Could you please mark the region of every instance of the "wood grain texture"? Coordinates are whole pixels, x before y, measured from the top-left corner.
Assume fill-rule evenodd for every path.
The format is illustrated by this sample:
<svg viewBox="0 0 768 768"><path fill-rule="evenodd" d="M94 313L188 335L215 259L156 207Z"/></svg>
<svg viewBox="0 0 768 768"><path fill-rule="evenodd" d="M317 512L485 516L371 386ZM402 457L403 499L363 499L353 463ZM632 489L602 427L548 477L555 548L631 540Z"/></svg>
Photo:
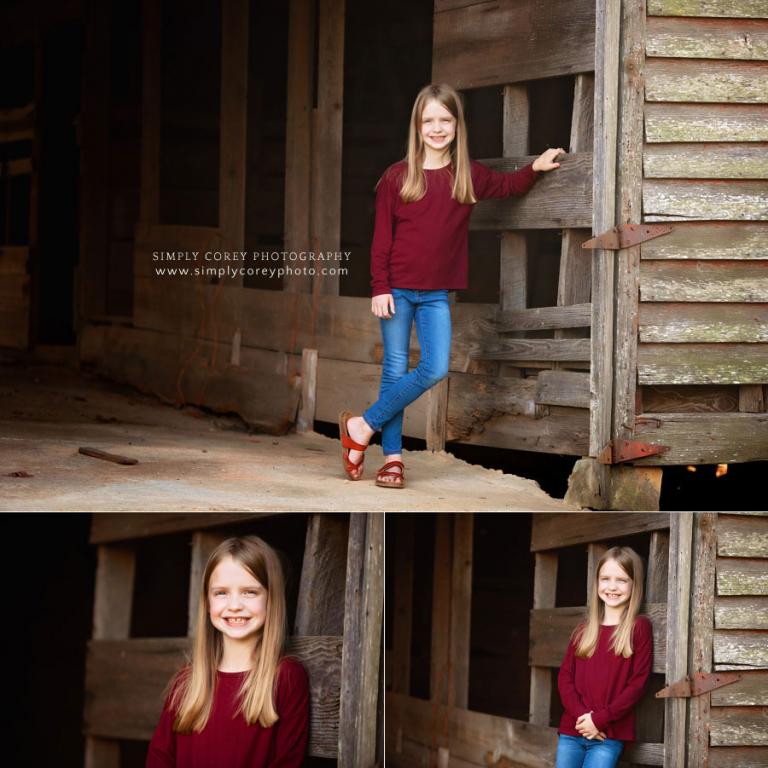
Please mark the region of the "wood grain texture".
<svg viewBox="0 0 768 768"><path fill-rule="evenodd" d="M645 180L643 184L643 222L699 220L764 220L768 218L768 182L761 180L733 181L729 180L715 180L703 182L690 180Z"/></svg>
<svg viewBox="0 0 768 768"><path fill-rule="evenodd" d="M471 349L470 356L475 359L496 360L552 360L569 361L590 360L590 339L499 339L485 344L479 344Z"/></svg>
<svg viewBox="0 0 768 768"><path fill-rule="evenodd" d="M768 18L768 11L765 7L763 0L648 0L648 16L721 17Z"/></svg>
<svg viewBox="0 0 768 768"><path fill-rule="evenodd" d="M130 633L135 570L135 549L130 546L107 546L102 544L98 549L98 559L94 599L92 637L99 640L113 640L127 638ZM92 532L95 521L99 516L94 516L92 523Z"/></svg>
<svg viewBox="0 0 768 768"><path fill-rule="evenodd" d="M768 103L768 94L764 85L768 79L768 67L761 62L757 63L719 60L707 62L705 67L697 61L652 58L645 61L646 82L645 97L648 102L706 102L729 103Z"/></svg>
<svg viewBox="0 0 768 768"><path fill-rule="evenodd" d="M768 296L768 261L743 260L739 261L657 261L643 261L641 266L640 283L641 302L737 302L757 303L764 302Z"/></svg>
<svg viewBox="0 0 768 768"><path fill-rule="evenodd" d="M702 304L670 303L642 303L639 308L639 338L641 342L677 342L698 343L711 342L715 343L728 342L768 342L768 304L707 303Z"/></svg>
<svg viewBox="0 0 768 768"><path fill-rule="evenodd" d="M644 386L641 391L644 410L655 413L694 413L698 412L721 413L729 413L738 412L738 386L715 386Z"/></svg>
<svg viewBox="0 0 768 768"><path fill-rule="evenodd" d="M711 747L709 751L709 768L763 768L768 762L768 748L762 747Z"/></svg>
<svg viewBox="0 0 768 768"><path fill-rule="evenodd" d="M768 707L718 707L712 709L710 725L710 741L713 746L768 746Z"/></svg>
<svg viewBox="0 0 768 768"><path fill-rule="evenodd" d="M589 408L590 397L589 384L589 375L585 372L566 371L562 370L556 371L545 371L540 372L536 380L535 403L545 405L556 405L583 408Z"/></svg>
<svg viewBox="0 0 768 768"><path fill-rule="evenodd" d="M503 333L527 330L535 330L590 327L591 321L591 312L592 308L590 302L565 306L531 308L515 311L500 311L498 317L498 332Z"/></svg>
<svg viewBox="0 0 768 768"><path fill-rule="evenodd" d="M712 691L711 696L712 706L768 706L768 671L742 671L741 679L721 688Z"/></svg>
<svg viewBox="0 0 768 768"><path fill-rule="evenodd" d="M768 122L766 116L768 109L763 105L665 103L647 103L644 112L646 142L650 143L661 142L747 142L768 140Z"/></svg>
<svg viewBox="0 0 768 768"><path fill-rule="evenodd" d="M648 33L646 43L646 55L652 57L707 59L766 60L768 56L768 25L761 21L755 20L677 18L673 17L661 18L650 17L648 21Z"/></svg>
<svg viewBox="0 0 768 768"><path fill-rule="evenodd" d="M725 558L718 558L717 565L717 595L768 595L768 568L765 559ZM768 644L765 649L768 651Z"/></svg>
<svg viewBox="0 0 768 768"><path fill-rule="evenodd" d="M413 613L414 569L414 530L412 517L405 515L397 518L389 529L394 535L395 556L395 586L392 617L392 652L391 663L387 665L391 669L392 691L406 695L410 694L411 652Z"/></svg>
<svg viewBox="0 0 768 768"><path fill-rule="evenodd" d="M714 621L716 629L757 629L768 630L768 597L761 597L720 596L715 600L714 609Z"/></svg>
<svg viewBox="0 0 768 768"><path fill-rule="evenodd" d="M722 557L768 558L768 519L757 517L730 516L725 513L718 516L717 531L717 554ZM765 569L768 570L768 562Z"/></svg>
<svg viewBox="0 0 768 768"><path fill-rule="evenodd" d="M493 3L486 2L436 7L434 17L432 82L449 82L458 89L474 88L590 71L594 68L595 14L594 3L583 0L552 0L545 14L538 13L534 0L501 0Z"/></svg>
<svg viewBox="0 0 768 768"><path fill-rule="evenodd" d="M598 513L579 513L550 514L534 516L533 521L531 541L531 551L535 552L600 541L608 541L632 534L649 531L669 529L671 515L664 513L612 513L610 516Z"/></svg>
<svg viewBox="0 0 768 768"><path fill-rule="evenodd" d="M449 704L461 709L468 709L470 663L470 642L472 595L474 514L470 513L459 513L454 515L451 567L450 646L449 652L451 681Z"/></svg>
<svg viewBox="0 0 768 768"><path fill-rule="evenodd" d="M640 344L638 351L638 375L640 384L760 384L768 380L768 346L760 344ZM760 415L755 413L755 426L761 424Z"/></svg>
<svg viewBox="0 0 768 768"><path fill-rule="evenodd" d="M536 552L535 556L533 610L546 610L555 608L557 583L558 553L543 552ZM548 726L550 719L552 684L552 677L551 670L546 667L532 666L531 671L530 694L530 710L529 721L538 725Z"/></svg>
<svg viewBox="0 0 768 768"><path fill-rule="evenodd" d="M664 145L648 144L643 153L643 169L645 178L730 179L768 179L768 146L763 141L746 144L733 144L713 143L707 146L706 152L702 153L700 145L691 143Z"/></svg>

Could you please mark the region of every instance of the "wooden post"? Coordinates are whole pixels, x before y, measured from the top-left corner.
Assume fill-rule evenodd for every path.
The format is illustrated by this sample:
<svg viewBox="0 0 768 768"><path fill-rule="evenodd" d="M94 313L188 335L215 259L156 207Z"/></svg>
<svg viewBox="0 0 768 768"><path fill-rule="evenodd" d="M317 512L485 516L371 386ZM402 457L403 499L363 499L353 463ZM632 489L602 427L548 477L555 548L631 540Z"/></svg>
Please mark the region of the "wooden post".
<svg viewBox="0 0 768 768"><path fill-rule="evenodd" d="M697 513L694 519L692 565L693 571L691 588L692 598L688 674L712 672L716 545L716 513ZM708 766L710 710L711 692L691 698L688 716L688 766Z"/></svg>
<svg viewBox="0 0 768 768"><path fill-rule="evenodd" d="M310 207L313 87L315 63L314 50L314 29L315 25L314 4L313 0L290 0L288 41L286 147L284 226L285 231L284 244L286 252L306 250L310 247ZM311 285L311 277L307 275L290 275L283 278L285 291L298 292L309 292Z"/></svg>
<svg viewBox="0 0 768 768"><path fill-rule="evenodd" d="M308 522L297 605L294 635L341 635L344 627L344 601L348 541L349 535L349 517L341 514L314 514L309 517Z"/></svg>
<svg viewBox="0 0 768 768"><path fill-rule="evenodd" d="M394 541L395 550L394 555L395 570L394 583L394 603L392 633L393 637L391 666L392 670L392 691L406 695L410 694L410 670L413 602L414 533L413 517L407 516L397 516Z"/></svg>
<svg viewBox="0 0 768 768"><path fill-rule="evenodd" d="M462 709L468 709L471 612L473 549L473 533L474 515L470 513L456 513L454 517L452 551L451 576L450 643L449 653L451 681L448 705Z"/></svg>
<svg viewBox="0 0 768 768"><path fill-rule="evenodd" d="M449 384L449 375L428 390L428 398L426 428L426 438L427 450L434 452L444 451L447 433L447 419Z"/></svg>
<svg viewBox="0 0 768 768"><path fill-rule="evenodd" d="M647 573L646 578L646 586L645 603L666 602L668 593L669 545L669 531L658 530L651 533Z"/></svg>
<svg viewBox="0 0 768 768"><path fill-rule="evenodd" d="M130 635L130 630L135 569L135 553L132 547L125 547L110 545L101 545L98 549L98 563L96 573L92 639L97 640L112 640L127 639ZM120 753L119 742L95 737L86 736L85 768L120 768Z"/></svg>
<svg viewBox="0 0 768 768"><path fill-rule="evenodd" d="M617 110L621 4L605 0L597 0L596 11L595 89L595 138L593 162L593 234L597 236L615 225ZM590 438L590 456L596 457L609 441L612 434L613 372L614 272L615 254L611 251L598 250L594 252L592 266L592 306ZM605 465L598 465L596 469L600 480L600 494L607 501L609 497L609 472Z"/></svg>
<svg viewBox="0 0 768 768"><path fill-rule="evenodd" d="M535 552L533 610L555 608L556 596L558 557L557 553L549 552ZM552 670L547 667L532 666L531 670L529 722L548 727L550 719L550 709L552 686Z"/></svg>
<svg viewBox="0 0 768 768"><path fill-rule="evenodd" d="M243 250L245 238L246 156L249 41L249 0L229 0L221 4L222 42L220 131L219 223L222 233L222 249L233 251ZM228 285L243 286L243 275L238 275L226 281Z"/></svg>
<svg viewBox="0 0 768 768"><path fill-rule="evenodd" d="M597 574L597 566L599 561L608 549L606 545L599 543L589 543L588 548L587 577L587 603L591 600L592 586Z"/></svg>
<svg viewBox="0 0 768 768"><path fill-rule="evenodd" d="M430 673L430 700L446 705L449 699L450 627L451 558L452 518L450 514L440 514L435 517L435 533L433 579Z"/></svg>
<svg viewBox="0 0 768 768"><path fill-rule="evenodd" d="M690 512L673 514L670 520L669 565L667 620L667 647L665 685L676 682L688 673L688 650L693 516ZM664 768L685 768L686 734L686 698L669 698L665 700L664 757Z"/></svg>
<svg viewBox="0 0 768 768"><path fill-rule="evenodd" d="M192 535L189 590L188 603L188 636L192 637L195 635L200 593L204 570L211 553L226 538L221 534L213 533L206 531L195 531Z"/></svg>
<svg viewBox="0 0 768 768"><path fill-rule="evenodd" d="M318 352L314 349L303 348L302 353L301 378L301 401L296 424L296 432L301 433L313 431L316 408L316 393Z"/></svg>
<svg viewBox="0 0 768 768"><path fill-rule="evenodd" d="M339 736L338 768L371 768L376 760L376 716L383 601L383 553L384 523L383 514L351 513L347 558Z"/></svg>

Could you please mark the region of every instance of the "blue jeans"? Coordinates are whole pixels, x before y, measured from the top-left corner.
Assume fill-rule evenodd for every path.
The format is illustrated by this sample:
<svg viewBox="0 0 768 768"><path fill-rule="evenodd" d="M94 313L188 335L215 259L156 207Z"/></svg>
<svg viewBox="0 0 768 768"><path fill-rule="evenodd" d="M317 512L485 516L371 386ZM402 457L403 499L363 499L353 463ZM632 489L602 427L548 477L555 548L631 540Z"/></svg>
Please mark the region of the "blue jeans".
<svg viewBox="0 0 768 768"><path fill-rule="evenodd" d="M382 431L382 448L385 455L399 454L402 448L403 409L448 374L451 338L451 321L447 290L418 290L393 288L392 293L395 305L395 314L390 318L380 320L383 343L383 366L379 397L362 415L372 429ZM409 342L414 321L421 352L419 364L408 373Z"/></svg>
<svg viewBox="0 0 768 768"><path fill-rule="evenodd" d="M559 738L556 759L556 768L614 768L617 764L624 746L621 740L607 739L601 741L594 739L590 740L582 736L575 736L559 734Z"/></svg>

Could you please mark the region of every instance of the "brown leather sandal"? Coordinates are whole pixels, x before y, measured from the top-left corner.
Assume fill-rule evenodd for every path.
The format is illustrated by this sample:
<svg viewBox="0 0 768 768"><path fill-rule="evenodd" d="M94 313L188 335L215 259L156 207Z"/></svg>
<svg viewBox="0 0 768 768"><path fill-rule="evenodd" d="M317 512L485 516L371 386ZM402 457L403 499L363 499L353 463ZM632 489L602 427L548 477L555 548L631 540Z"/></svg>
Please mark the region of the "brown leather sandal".
<svg viewBox="0 0 768 768"><path fill-rule="evenodd" d="M376 478L375 484L380 487L396 488L400 489L405 487L404 465L401 461L396 460L385 463L378 471ZM399 478L398 480L388 481L381 479L386 476ZM401 471L395 471L391 468L398 466Z"/></svg>
<svg viewBox="0 0 768 768"><path fill-rule="evenodd" d="M351 480L356 481L361 479L363 473L364 455L357 464L349 460L349 450L352 449L364 452L368 446L359 444L350 437L347 428L347 421L354 416L350 411L342 411L339 415L339 424L340 438L342 445L342 459L346 475ZM359 474L355 473L359 470Z"/></svg>

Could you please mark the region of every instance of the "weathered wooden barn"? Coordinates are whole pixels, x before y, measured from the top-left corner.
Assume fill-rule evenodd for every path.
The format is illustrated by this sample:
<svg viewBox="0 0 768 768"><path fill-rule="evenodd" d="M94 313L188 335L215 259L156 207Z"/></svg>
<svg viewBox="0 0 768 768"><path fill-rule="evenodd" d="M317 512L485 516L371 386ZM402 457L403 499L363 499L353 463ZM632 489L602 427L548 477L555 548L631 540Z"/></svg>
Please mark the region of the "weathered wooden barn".
<svg viewBox="0 0 768 768"><path fill-rule="evenodd" d="M97 514L92 517L91 542L98 550L92 638L89 643L86 663L84 731L87 737L85 768L127 768L144 765L147 745L161 712L163 688L184 662L195 621L200 580L209 554L225 537L255 532L281 551L287 563L295 566L293 585L288 591L289 619L292 623L287 651L302 660L310 678L310 735L307 766L372 767L383 759L383 684L380 655L383 601L383 515L319 515L153 514ZM178 570L187 563L188 573Z"/></svg>
<svg viewBox="0 0 768 768"><path fill-rule="evenodd" d="M493 0L400 0L378 5L337 0L293 0L289 3L113 0L103 3L8 5L3 9L2 52L17 76L0 112L4 193L0 344L24 349L76 343L81 363L176 403L185 402L240 414L252 424L283 431L295 422L303 382L307 418L333 423L341 404L359 412L376 397L382 354L378 326L368 307L368 267L374 185L383 168L403 155L409 107L418 88L429 80L453 83L465 95L473 155L499 169L517 169L549 146L566 146L570 154L523 199L480 203L472 221L470 288L456 299L450 378L407 412L405 432L438 449L451 442L579 457L572 498L594 507L655 508L663 466L768 460L768 303L768 193L765 149L768 138L768 8L753 0ZM302 262L301 253L340 254L336 262Z"/></svg>
<svg viewBox="0 0 768 768"><path fill-rule="evenodd" d="M648 689L637 711L637 742L627 745L620 765L677 768L758 768L768 762L768 516L708 513L562 513L500 515L387 515L386 589L386 765L455 768L552 768L556 747L556 730L562 711L557 688L557 674L571 631L585 609L587 584L607 546L630 545L646 560L646 601L641 609L654 626L654 665Z"/></svg>

